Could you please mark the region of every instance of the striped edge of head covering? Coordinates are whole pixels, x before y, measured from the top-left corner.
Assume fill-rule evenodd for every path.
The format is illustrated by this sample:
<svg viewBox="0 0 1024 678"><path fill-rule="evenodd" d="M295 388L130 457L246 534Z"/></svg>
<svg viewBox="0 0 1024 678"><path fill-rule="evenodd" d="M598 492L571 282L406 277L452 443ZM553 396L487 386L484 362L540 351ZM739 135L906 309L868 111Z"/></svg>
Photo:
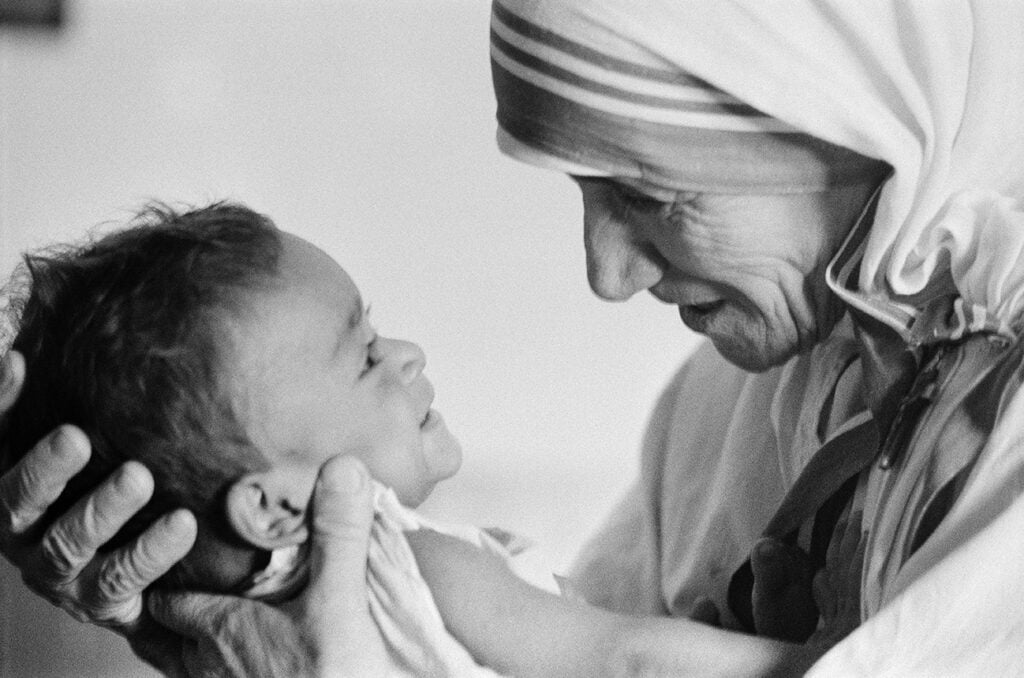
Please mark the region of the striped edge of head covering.
<svg viewBox="0 0 1024 678"><path fill-rule="evenodd" d="M587 16L588 4L538 0L494 0L492 5L490 47L493 82L497 100L498 144L504 153L528 163L573 174L620 177L655 195L683 190L728 193L801 193L860 180L877 162L799 131L786 123L766 115L703 80L685 72L644 50L640 41L619 34Z"/></svg>

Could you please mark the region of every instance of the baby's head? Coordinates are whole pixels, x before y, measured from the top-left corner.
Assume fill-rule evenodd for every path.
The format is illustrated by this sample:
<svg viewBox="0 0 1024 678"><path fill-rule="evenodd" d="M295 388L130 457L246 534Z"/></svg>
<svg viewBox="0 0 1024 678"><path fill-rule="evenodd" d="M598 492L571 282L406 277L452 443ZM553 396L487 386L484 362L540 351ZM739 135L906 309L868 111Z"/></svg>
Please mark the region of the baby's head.
<svg viewBox="0 0 1024 678"><path fill-rule="evenodd" d="M240 205L222 203L180 214L163 206L148 208L129 227L83 247L25 256L28 288L14 299L20 325L12 347L26 355L26 384L9 418L7 457L18 456L55 426L67 422L81 426L93 445L93 457L51 510L56 516L128 459L144 463L155 477L154 499L105 548L113 549L140 533L156 517L179 506L193 510L201 526L196 547L166 581L178 585L228 591L238 586L263 565L269 552L306 540L306 509L318 467L338 452L358 456L377 480L393 488L404 503L417 506L438 482L457 471L462 453L440 416L430 408L435 392L423 373L424 355L417 345L376 335L354 283L328 255L302 239L278 230L270 220Z"/></svg>

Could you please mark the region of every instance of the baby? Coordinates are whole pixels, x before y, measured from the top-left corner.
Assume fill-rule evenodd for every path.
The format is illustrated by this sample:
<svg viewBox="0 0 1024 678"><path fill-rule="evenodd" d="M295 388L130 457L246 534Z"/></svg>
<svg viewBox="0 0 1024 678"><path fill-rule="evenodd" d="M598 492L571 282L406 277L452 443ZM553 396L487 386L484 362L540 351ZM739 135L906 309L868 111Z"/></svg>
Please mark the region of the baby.
<svg viewBox="0 0 1024 678"><path fill-rule="evenodd" d="M437 483L458 471L462 450L434 408L434 389L424 374L425 356L417 344L376 334L355 284L333 259L305 240L278 230L268 218L238 204L220 203L186 212L155 205L142 212L129 227L80 248L67 247L25 256L26 286L13 281L10 313L17 329L11 348L24 354L27 370L23 391L9 418L6 455L0 462L5 471L30 444L61 423L75 423L89 436L94 451L90 462L50 509L56 516L128 459L143 462L156 480L153 500L103 548L111 551L140 534L156 517L180 506L192 510L200 526L194 548L156 585L243 595L276 602L294 595L303 585L303 547L308 537L306 509L318 469L331 456L344 452L359 457L379 485L368 583L375 615L394 616L380 601L416 607L399 616L416 621L413 631L390 622L392 646L402 644L401 632L442 654L446 674L482 673L445 631L401 533L427 525L501 554L502 546L478 529L434 526L406 508L420 505Z"/></svg>
<svg viewBox="0 0 1024 678"><path fill-rule="evenodd" d="M76 424L88 434L95 450L91 462L52 510L59 512L127 459L138 459L154 473L156 492L148 507L106 547L113 548L133 537L156 516L180 505L193 511L201 525L196 546L170 575L175 585L221 592L240 590L274 550L306 541L305 508L318 467L329 457L343 451L357 455L376 479L394 490L401 503L417 507L438 482L456 473L461 461L461 447L433 408L434 389L423 373L425 357L416 344L376 335L355 284L328 255L302 239L278 230L269 219L241 206L221 203L181 214L164 207L151 207L130 227L82 248L25 256L31 285L28 295L14 301L21 325L11 347L25 354L28 381L10 417L9 450L23 450L62 421Z"/></svg>

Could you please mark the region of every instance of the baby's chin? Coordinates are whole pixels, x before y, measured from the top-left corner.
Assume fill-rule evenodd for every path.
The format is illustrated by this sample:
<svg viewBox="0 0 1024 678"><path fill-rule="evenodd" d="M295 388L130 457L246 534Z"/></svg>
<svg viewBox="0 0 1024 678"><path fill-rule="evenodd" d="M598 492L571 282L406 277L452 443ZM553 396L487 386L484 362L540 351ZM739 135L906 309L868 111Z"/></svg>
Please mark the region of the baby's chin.
<svg viewBox="0 0 1024 678"><path fill-rule="evenodd" d="M443 450L435 450L426 458L426 473L421 482L397 486L393 488L400 502L407 507L416 508L426 500L439 483L455 475L461 466L462 456L461 447L455 437L450 437L450 444L444 446Z"/></svg>
<svg viewBox="0 0 1024 678"><path fill-rule="evenodd" d="M405 506L411 508L417 508L427 499L437 485L439 481L434 481L419 484L415 487L393 488L400 503Z"/></svg>
<svg viewBox="0 0 1024 678"><path fill-rule="evenodd" d="M461 445L457 439L449 432L445 444L434 448L427 454L425 460L434 484L452 477L456 474L461 467L463 453Z"/></svg>

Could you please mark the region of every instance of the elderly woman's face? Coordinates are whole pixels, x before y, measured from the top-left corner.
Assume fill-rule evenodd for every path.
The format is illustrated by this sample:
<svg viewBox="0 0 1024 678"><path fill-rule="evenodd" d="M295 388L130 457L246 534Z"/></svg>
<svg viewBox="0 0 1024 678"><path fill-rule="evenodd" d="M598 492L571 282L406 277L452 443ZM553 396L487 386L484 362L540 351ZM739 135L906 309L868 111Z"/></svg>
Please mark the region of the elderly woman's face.
<svg viewBox="0 0 1024 678"><path fill-rule="evenodd" d="M735 195L681 192L670 202L655 199L612 179L575 177L583 192L588 278L594 293L607 300L625 300L644 288L661 301L676 305L683 322L692 330L707 335L726 359L747 370L760 371L781 363L827 336L842 313L838 301L826 286L824 269L865 205L876 181L814 193L786 195Z"/></svg>

